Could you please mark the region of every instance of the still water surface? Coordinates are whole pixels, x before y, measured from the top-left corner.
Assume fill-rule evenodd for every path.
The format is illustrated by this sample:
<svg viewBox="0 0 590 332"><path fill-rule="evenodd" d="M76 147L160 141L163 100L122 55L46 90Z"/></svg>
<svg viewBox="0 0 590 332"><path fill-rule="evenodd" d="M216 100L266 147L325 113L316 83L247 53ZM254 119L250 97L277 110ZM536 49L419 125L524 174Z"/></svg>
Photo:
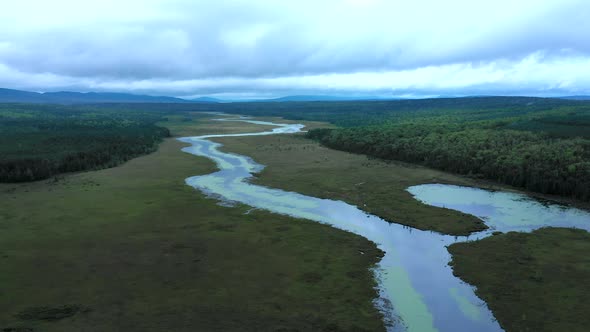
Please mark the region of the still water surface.
<svg viewBox="0 0 590 332"><path fill-rule="evenodd" d="M545 205L519 194L487 191L473 188L436 184L421 185L408 188L409 192L417 199L427 204L458 210L475 215L483 219L491 229L466 237L457 237L419 230L386 221L341 201L317 198L248 183L253 173L260 172L264 167L248 157L218 151L221 144L210 141L209 138L234 136L252 136L293 133L300 132L304 126L299 124L281 124L237 118L229 118L221 121L242 121L256 124L274 126L272 130L254 133L186 137L178 139L192 145L182 149L187 153L208 158L216 162L219 169L216 173L186 178L187 184L223 202L239 202L253 207L299 218L303 218L327 224L362 236L376 243L386 253L374 272L379 284L380 298L375 303L385 315L389 331L427 332L434 331L470 332L475 331L503 331L484 302L475 295L473 287L454 277L448 263L451 257L446 248L450 244L489 236L492 231L529 231L545 226L575 227L590 230L590 214L580 210L553 205Z"/></svg>

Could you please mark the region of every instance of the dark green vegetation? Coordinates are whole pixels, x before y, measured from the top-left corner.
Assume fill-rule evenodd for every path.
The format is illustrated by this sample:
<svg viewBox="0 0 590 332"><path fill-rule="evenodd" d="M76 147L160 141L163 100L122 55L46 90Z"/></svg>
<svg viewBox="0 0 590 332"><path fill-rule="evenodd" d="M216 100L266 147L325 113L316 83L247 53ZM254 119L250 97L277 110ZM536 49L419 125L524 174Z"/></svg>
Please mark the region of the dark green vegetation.
<svg viewBox="0 0 590 332"><path fill-rule="evenodd" d="M322 121L333 123L338 126L345 127L376 125L389 121L411 117L417 118L444 115L455 116L464 120L481 120L523 115L549 111L564 107L571 107L590 106L590 101L585 101L524 97L472 97L470 98L448 98L405 100L373 101L329 101L307 102L265 102L231 103L187 104L127 104L123 105L111 104L98 104L94 107L106 109L117 107L124 109L160 111L164 110L221 112L233 114L246 114L256 116L276 116L294 120Z"/></svg>
<svg viewBox="0 0 590 332"><path fill-rule="evenodd" d="M509 108L461 109L414 112L401 112L377 125L361 126L330 130L317 129L309 132L308 136L329 147L386 159L402 160L473 177L496 181L535 192L569 197L590 202L590 105L560 106L549 102L546 110L535 107L529 108L528 104Z"/></svg>
<svg viewBox="0 0 590 332"><path fill-rule="evenodd" d="M381 317L371 302L376 294L370 269L381 255L374 245L363 238L316 223L250 209L246 206L224 207L184 184L184 177L209 173L216 169L211 161L181 152L182 143L168 139L152 154L134 159L120 166L99 171L64 175L59 181L50 180L15 184L0 184L0 331L68 332L73 331L304 331L379 331L384 329ZM173 134L242 131L235 123L210 122L202 126L184 115L171 117L169 123Z"/></svg>
<svg viewBox="0 0 590 332"><path fill-rule="evenodd" d="M544 228L529 234L512 232L487 238L480 241L454 244L448 248L453 255L453 272L462 279L477 287L477 294L486 301L503 328L509 331L533 331L538 332L569 331L586 332L590 323L590 304L587 300L590 296L590 259L587 254L590 250L590 233L581 230L554 228Z"/></svg>
<svg viewBox="0 0 590 332"><path fill-rule="evenodd" d="M458 126L446 124L419 125L413 124L393 124L376 127L349 128L330 131L318 130L310 132L308 137L317 139L323 144L329 147L382 158L400 160L419 164L451 172L495 181L536 192L570 197L590 202L590 140L582 138L553 138L544 133L517 131L470 124L465 126Z"/></svg>
<svg viewBox="0 0 590 332"><path fill-rule="evenodd" d="M57 307L34 307L28 308L17 314L16 317L22 320L36 320L55 321L63 319L74 316L79 313L83 312L87 312L89 309L82 308L76 305L64 305Z"/></svg>
<svg viewBox="0 0 590 332"><path fill-rule="evenodd" d="M0 105L0 182L18 182L44 179L59 173L112 167L139 155L155 151L161 139L170 135L168 129L156 126L155 122L163 119L163 113L133 111L123 112L102 110L98 112L89 107L70 107L46 105Z"/></svg>

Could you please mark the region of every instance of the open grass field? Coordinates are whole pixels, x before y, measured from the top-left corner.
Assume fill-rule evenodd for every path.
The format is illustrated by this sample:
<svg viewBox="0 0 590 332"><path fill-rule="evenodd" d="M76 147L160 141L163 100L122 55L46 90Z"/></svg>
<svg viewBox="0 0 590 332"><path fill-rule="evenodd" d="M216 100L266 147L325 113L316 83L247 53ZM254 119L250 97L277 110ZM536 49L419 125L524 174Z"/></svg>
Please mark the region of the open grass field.
<svg viewBox="0 0 590 332"><path fill-rule="evenodd" d="M167 121L159 122L158 125L168 128L173 136L177 137L190 136L196 136L210 134L227 134L238 133L267 131L274 127L264 125L252 124L240 121L215 121L219 118L230 118L241 119L236 115L219 115L196 112L189 112L179 115L173 115L167 116ZM255 117L250 120L275 122L276 123L302 123L301 121L289 120L276 117ZM330 128L334 126L324 122L304 121L306 126L305 130L320 128Z"/></svg>
<svg viewBox="0 0 590 332"><path fill-rule="evenodd" d="M519 233L513 232L495 236L479 241L454 244L448 248L453 256L453 272L462 279L477 287L477 294L488 303L502 327L508 331L521 331L550 332L559 331L586 332L590 324L590 305L588 301L590 294L590 235L587 231L559 228L544 228L531 233Z"/></svg>
<svg viewBox="0 0 590 332"><path fill-rule="evenodd" d="M262 185L293 191L316 197L336 199L344 201L385 219L416 228L435 231L447 234L464 235L487 228L482 221L472 216L452 210L424 205L413 198L405 189L410 186L425 183L449 183L463 185L475 185L471 180L426 168L403 163L382 161L377 159L369 159L365 156L329 149L299 135L279 135L281 136L216 138L215 141L225 144L223 150L249 156L259 163L267 166L258 176L255 182Z"/></svg>
<svg viewBox="0 0 590 332"><path fill-rule="evenodd" d="M294 331L298 330L361 331L383 331L381 316L371 304L376 295L370 270L381 254L372 243L360 237L319 224L259 211L251 211L247 206L223 207L183 183L185 177L215 171L214 165L207 160L180 152L181 143L168 138L153 154L134 159L116 168L61 176L56 180L0 185L0 331L48 331ZM182 125L170 120L170 127L176 135L200 134L222 130L227 132L257 129L239 124L186 121Z"/></svg>

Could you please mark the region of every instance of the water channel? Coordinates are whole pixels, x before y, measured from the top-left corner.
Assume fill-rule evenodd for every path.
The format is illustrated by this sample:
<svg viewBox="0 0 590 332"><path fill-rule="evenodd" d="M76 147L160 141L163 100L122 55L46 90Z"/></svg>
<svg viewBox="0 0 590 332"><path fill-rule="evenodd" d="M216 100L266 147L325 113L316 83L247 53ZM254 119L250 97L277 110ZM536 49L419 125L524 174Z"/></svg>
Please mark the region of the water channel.
<svg viewBox="0 0 590 332"><path fill-rule="evenodd" d="M573 227L590 230L590 213L553 204L544 204L521 194L502 192L493 192L475 188L436 184L421 185L408 188L409 192L417 199L427 204L453 209L472 214L484 220L491 229L465 237L459 237L419 230L387 221L367 213L352 205L339 201L311 197L296 193L252 184L248 181L254 173L260 172L264 167L248 157L219 151L221 144L208 140L217 137L286 134L300 132L305 126L298 124L284 124L238 118L230 118L223 121L240 121L274 127L268 131L253 133L185 137L178 140L192 145L182 150L194 155L206 157L216 162L219 171L210 174L186 178L187 184L223 202L238 202L260 209L328 224L336 228L352 232L373 241L386 253L373 272L379 283L380 298L375 303L385 315L389 331L427 332L434 331L470 332L475 331L503 331L484 302L475 295L474 288L454 276L448 263L451 259L446 247L451 244L490 236L493 231L529 231L546 226Z"/></svg>

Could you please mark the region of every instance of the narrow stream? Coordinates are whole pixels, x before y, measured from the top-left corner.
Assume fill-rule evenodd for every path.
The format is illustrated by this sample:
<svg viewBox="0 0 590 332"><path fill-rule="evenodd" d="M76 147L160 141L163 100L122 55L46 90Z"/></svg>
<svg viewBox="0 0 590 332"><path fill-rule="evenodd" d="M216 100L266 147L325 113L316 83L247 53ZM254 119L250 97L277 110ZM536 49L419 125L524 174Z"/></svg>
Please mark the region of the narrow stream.
<svg viewBox="0 0 590 332"><path fill-rule="evenodd" d="M221 144L210 141L209 138L234 136L252 136L293 133L300 132L304 126L299 124L282 124L233 118L222 121L239 121L276 127L269 132L185 137L178 140L192 145L181 150L194 155L206 157L216 162L219 171L206 175L186 178L187 184L217 199L227 202L239 202L253 207L299 218L303 218L327 224L362 236L376 243L386 253L374 272L380 286L380 298L376 304L385 316L389 331L427 332L432 331L470 332L475 331L503 331L484 302L475 295L473 287L454 277L448 263L451 257L446 248L450 244L489 236L492 231L530 231L547 225L590 229L590 214L580 210L552 205L544 205L523 195L455 186L434 184L409 187L408 191L417 199L427 204L445 207L473 214L483 219L491 229L466 237L457 237L419 230L388 222L341 201L317 198L248 183L253 173L260 172L264 167L248 157L218 151Z"/></svg>

